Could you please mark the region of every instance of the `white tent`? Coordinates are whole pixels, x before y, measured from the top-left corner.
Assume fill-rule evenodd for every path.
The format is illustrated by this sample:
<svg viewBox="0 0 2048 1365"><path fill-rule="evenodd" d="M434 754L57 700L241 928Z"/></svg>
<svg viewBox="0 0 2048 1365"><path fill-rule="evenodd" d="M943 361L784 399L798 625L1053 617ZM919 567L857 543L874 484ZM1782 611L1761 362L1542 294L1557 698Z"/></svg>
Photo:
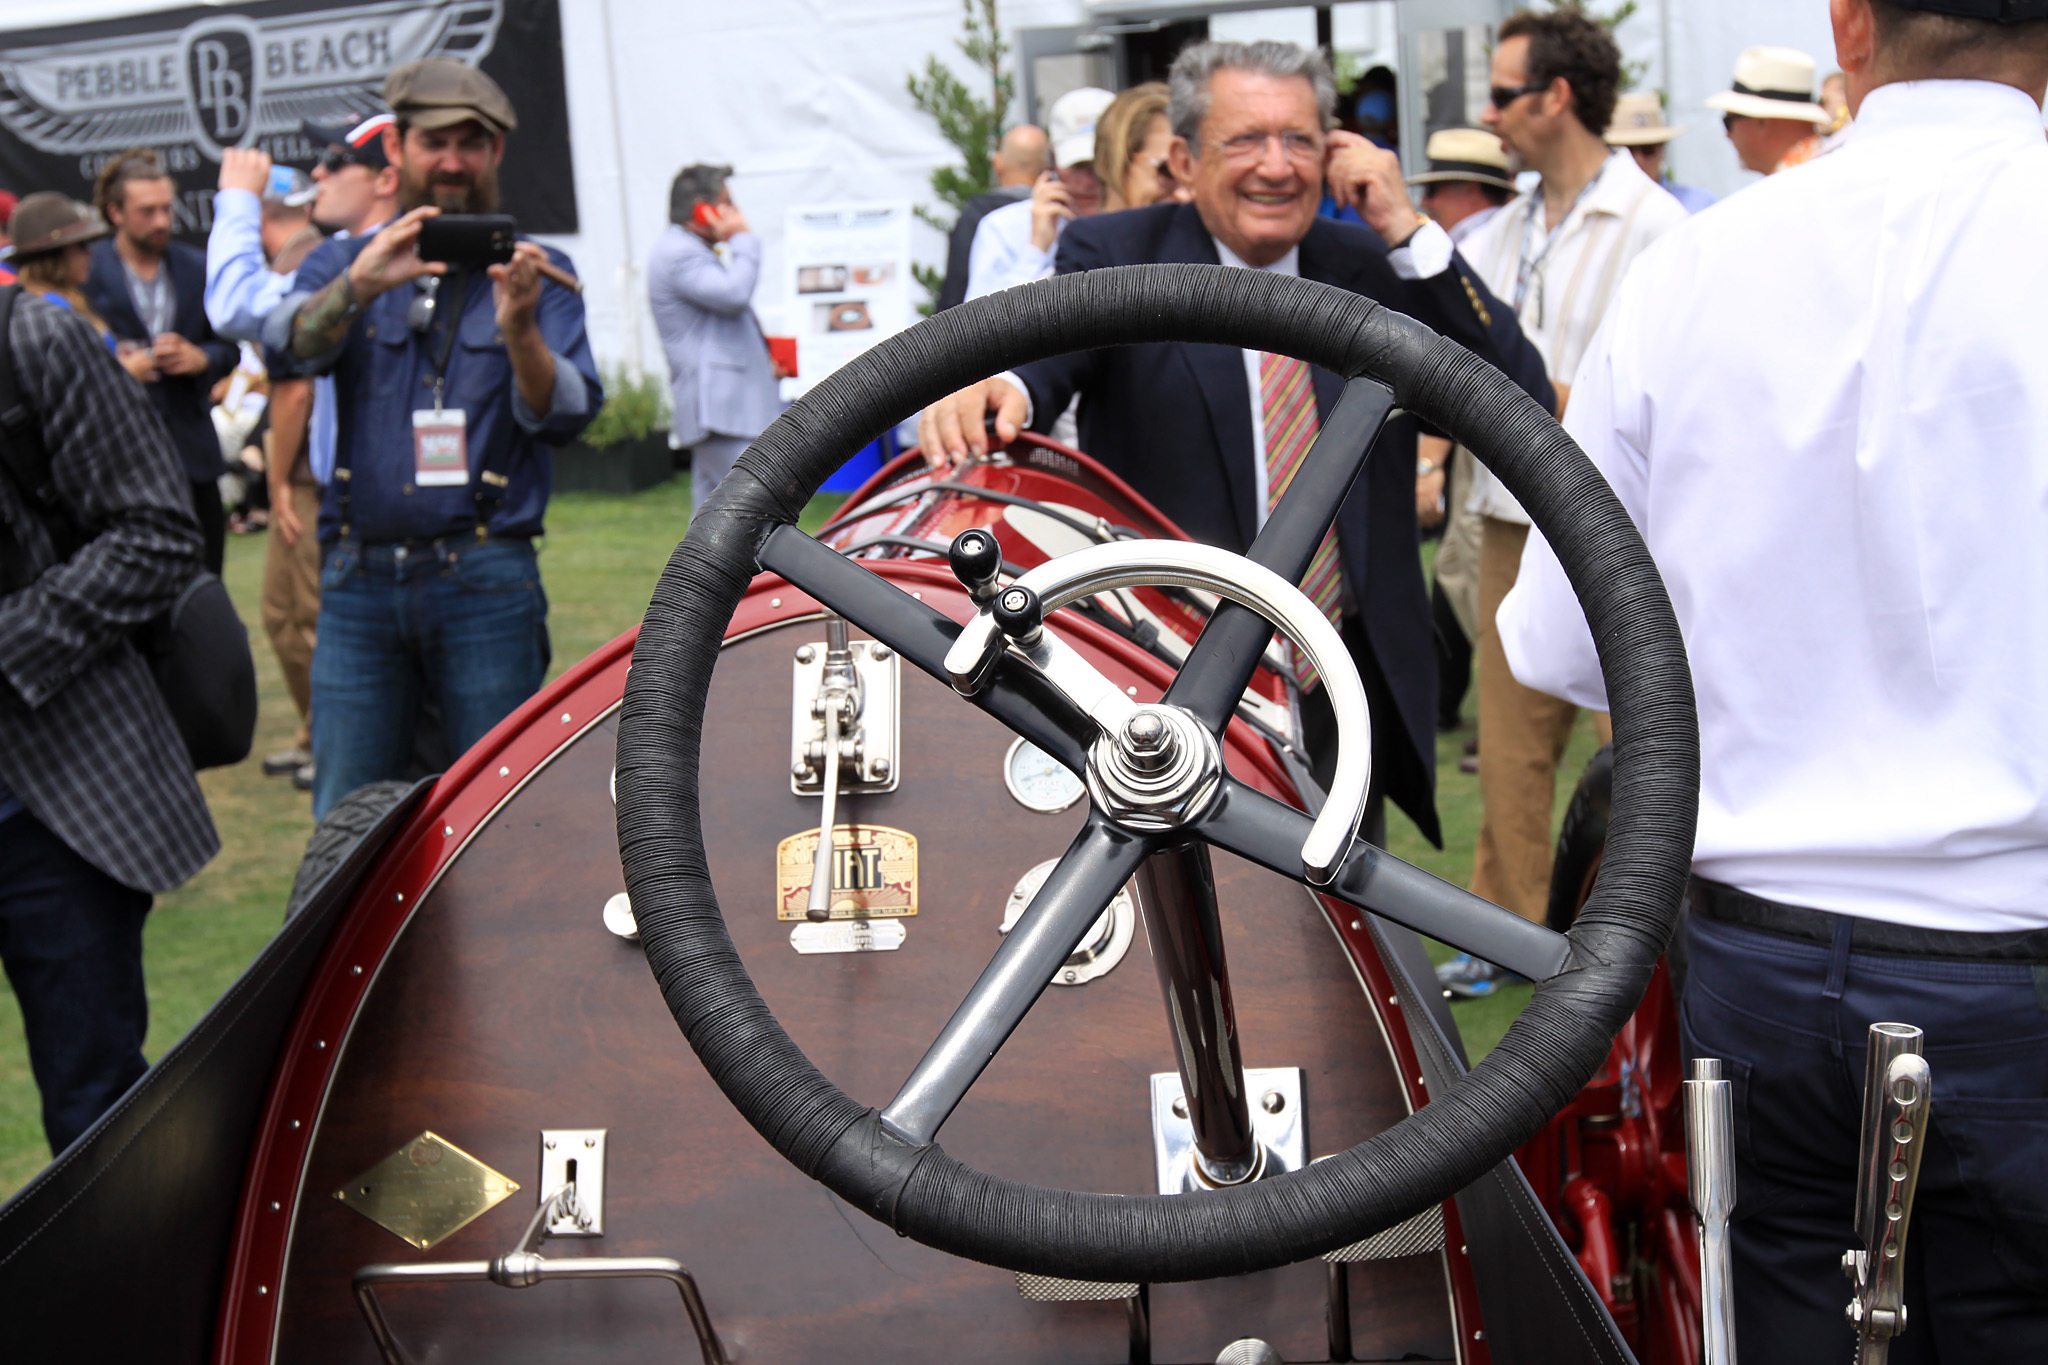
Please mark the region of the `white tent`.
<svg viewBox="0 0 2048 1365"><path fill-rule="evenodd" d="M758 0L735 5L707 0L560 0L580 232L551 240L573 257L586 281L592 339L601 359L661 371L660 351L645 304L644 264L653 239L666 227L668 186L677 168L694 161L732 164L734 196L765 240L767 265L755 303L771 333L783 324L781 223L792 205L863 199L931 201L928 176L955 155L907 95L905 79L935 53L971 82L977 77L955 46L961 15L959 0ZM1642 84L1666 90L1672 119L1690 126L1671 154L1678 178L1726 194L1745 181L1704 98L1725 86L1737 52L1753 43L1775 43L1807 50L1828 70L1833 56L1825 0L1647 0L1618 33L1628 58L1645 63ZM1000 17L1006 32L1088 31L1209 14L1218 36L1314 38L1316 10L1304 6L1175 0L1004 0ZM1513 7L1504 0L1368 0L1331 7L1336 45L1379 42L1396 7L1403 24L1495 18ZM8 0L4 22L10 28L73 23L176 6L131 0ZM939 233L919 226L913 250L924 261L942 263L944 243Z"/></svg>

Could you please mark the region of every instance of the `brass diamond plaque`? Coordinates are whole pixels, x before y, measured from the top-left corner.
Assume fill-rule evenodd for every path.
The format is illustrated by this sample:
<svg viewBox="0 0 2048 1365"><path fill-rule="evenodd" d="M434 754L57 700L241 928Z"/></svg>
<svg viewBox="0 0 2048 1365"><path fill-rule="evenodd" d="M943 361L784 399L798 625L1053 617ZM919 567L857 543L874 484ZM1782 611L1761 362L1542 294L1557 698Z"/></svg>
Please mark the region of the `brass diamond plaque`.
<svg viewBox="0 0 2048 1365"><path fill-rule="evenodd" d="M335 1198L419 1249L430 1249L519 1189L518 1184L431 1131L425 1131L333 1193Z"/></svg>

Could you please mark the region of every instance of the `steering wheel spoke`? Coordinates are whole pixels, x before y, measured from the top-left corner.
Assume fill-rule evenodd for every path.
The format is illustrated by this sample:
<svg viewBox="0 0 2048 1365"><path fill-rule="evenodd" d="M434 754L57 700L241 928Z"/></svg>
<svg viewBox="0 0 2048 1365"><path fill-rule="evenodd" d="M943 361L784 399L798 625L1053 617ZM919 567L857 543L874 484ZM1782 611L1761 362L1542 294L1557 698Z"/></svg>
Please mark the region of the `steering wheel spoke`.
<svg viewBox="0 0 2048 1365"><path fill-rule="evenodd" d="M950 686L945 657L963 628L944 614L794 526L785 523L768 536L761 549L759 563L882 642L918 668ZM1082 771L1097 724L1041 671L1007 655L997 660L985 685L969 700L1076 773Z"/></svg>
<svg viewBox="0 0 2048 1365"><path fill-rule="evenodd" d="M1150 852L1151 839L1115 825L1096 812L1091 816L894 1099L882 1113L882 1121L896 1136L916 1144L929 1142L1083 938Z"/></svg>
<svg viewBox="0 0 2048 1365"><path fill-rule="evenodd" d="M1251 548L1248 558L1296 585L1302 580L1324 535L1363 467L1366 457L1395 403L1393 392L1375 379L1361 377L1348 382L1341 398ZM1186 708L1218 734L1233 714L1273 633L1272 625L1259 614L1239 605L1224 603L1206 626L1165 699Z"/></svg>
<svg viewBox="0 0 2048 1365"><path fill-rule="evenodd" d="M1356 839L1332 883L1317 890L1394 921L1534 981L1546 980L1563 970L1571 954L1568 938L1439 878L1365 841ZM1213 843L1282 874L1300 878L1299 848L1310 822L1308 816L1233 779L1226 779L1213 804L1197 823L1201 834Z"/></svg>

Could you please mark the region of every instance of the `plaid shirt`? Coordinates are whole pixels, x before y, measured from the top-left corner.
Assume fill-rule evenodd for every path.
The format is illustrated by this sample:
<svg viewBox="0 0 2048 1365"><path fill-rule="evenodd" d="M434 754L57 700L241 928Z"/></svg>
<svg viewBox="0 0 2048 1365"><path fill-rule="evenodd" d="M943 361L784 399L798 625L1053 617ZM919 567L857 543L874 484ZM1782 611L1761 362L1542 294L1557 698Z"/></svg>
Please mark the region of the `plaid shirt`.
<svg viewBox="0 0 2048 1365"><path fill-rule="evenodd" d="M57 490L72 518L93 538L66 561L58 562L42 520L26 508L12 477L0 477L0 527L24 547L39 575L31 585L0 597L0 781L28 811L88 861L125 885L155 893L183 883L218 851L218 839L183 745L147 666L128 640L132 629L165 611L199 564L202 543L183 470L142 388L119 367L85 321L26 293L16 300L8 341L24 402L39 416Z"/></svg>

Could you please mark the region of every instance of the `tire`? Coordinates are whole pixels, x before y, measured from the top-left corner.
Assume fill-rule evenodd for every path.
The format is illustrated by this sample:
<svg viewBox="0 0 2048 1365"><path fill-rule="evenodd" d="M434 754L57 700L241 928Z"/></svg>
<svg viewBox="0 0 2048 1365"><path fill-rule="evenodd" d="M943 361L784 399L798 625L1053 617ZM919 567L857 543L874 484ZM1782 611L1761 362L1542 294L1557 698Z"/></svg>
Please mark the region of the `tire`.
<svg viewBox="0 0 2048 1365"><path fill-rule="evenodd" d="M407 781L382 781L361 786L346 796L321 819L312 834L296 874L284 914L287 922L309 903L327 879L371 828L416 785Z"/></svg>
<svg viewBox="0 0 2048 1365"><path fill-rule="evenodd" d="M1603 861L1611 811L1613 779L1613 746L1602 746L1588 762L1567 808L1556 847L1546 915L1547 926L1560 934L1569 930L1591 893Z"/></svg>

